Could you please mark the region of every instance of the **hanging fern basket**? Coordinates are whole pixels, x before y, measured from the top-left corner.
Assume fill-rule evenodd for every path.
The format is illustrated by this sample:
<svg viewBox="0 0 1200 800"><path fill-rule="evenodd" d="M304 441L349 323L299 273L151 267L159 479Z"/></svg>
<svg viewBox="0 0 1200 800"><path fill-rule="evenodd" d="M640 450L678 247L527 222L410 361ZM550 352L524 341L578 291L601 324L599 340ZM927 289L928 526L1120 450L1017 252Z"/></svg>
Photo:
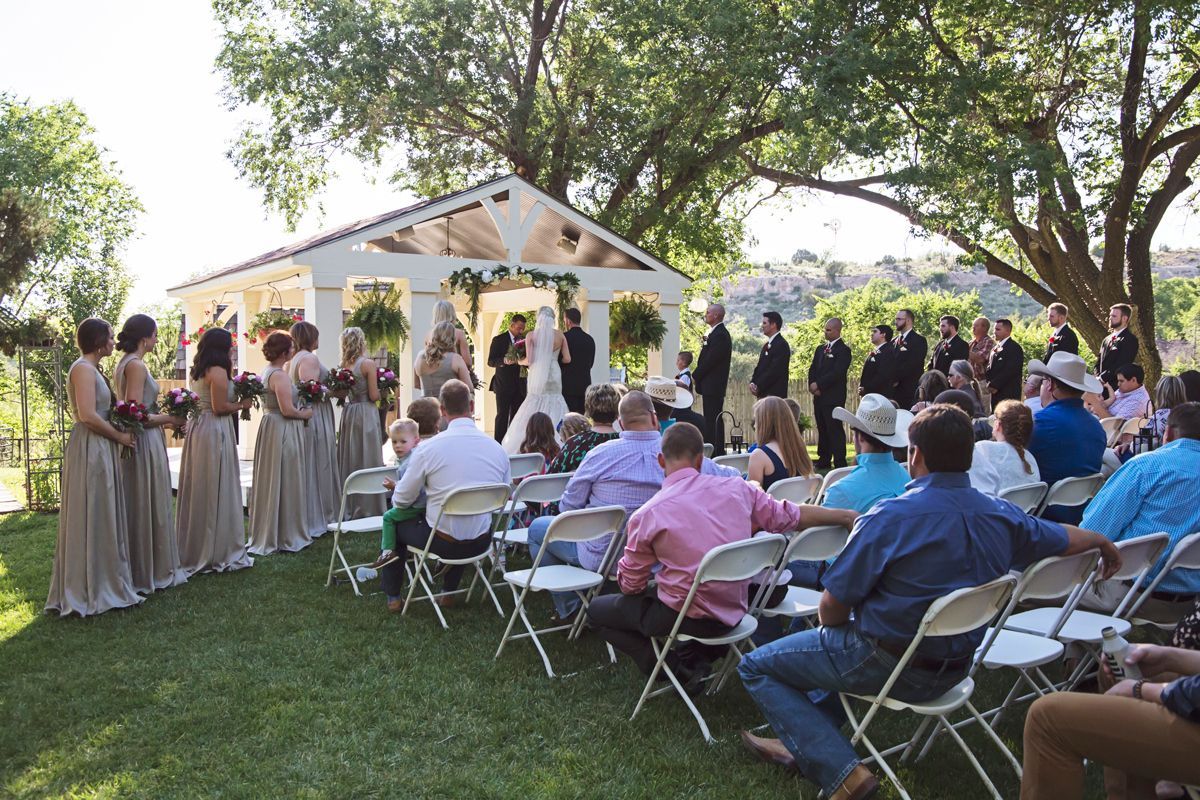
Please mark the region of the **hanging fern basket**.
<svg viewBox="0 0 1200 800"><path fill-rule="evenodd" d="M610 346L615 350L624 350L636 347L645 347L649 349L657 349L662 346L667 330L667 324L660 315L657 307L648 299L640 295L632 295L611 303L609 308L610 322Z"/></svg>
<svg viewBox="0 0 1200 800"><path fill-rule="evenodd" d="M401 306L402 291L393 283L377 282L369 289L355 292L353 309L346 322L346 327L357 327L363 330L369 349L373 351L386 348L390 351L406 344L409 338L410 326Z"/></svg>

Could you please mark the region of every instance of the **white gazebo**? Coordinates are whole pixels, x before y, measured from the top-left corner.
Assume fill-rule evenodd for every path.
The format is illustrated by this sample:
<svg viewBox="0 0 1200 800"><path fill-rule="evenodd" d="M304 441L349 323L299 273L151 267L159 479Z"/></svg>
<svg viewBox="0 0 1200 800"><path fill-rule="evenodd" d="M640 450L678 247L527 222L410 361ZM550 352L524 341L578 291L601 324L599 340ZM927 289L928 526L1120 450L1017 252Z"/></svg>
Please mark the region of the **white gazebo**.
<svg viewBox="0 0 1200 800"><path fill-rule="evenodd" d="M649 372L657 375L672 369L679 342L680 310L688 277L514 173L468 189L349 224L169 288L168 294L183 301L187 330L194 330L219 308L218 325L237 313L239 332L255 314L276 307L297 309L322 331L318 354L324 364L335 365L339 357L339 337L357 285L374 280L393 282L403 291L404 310L411 325L411 336L400 352L400 409L406 408L413 396L411 363L430 327L433 306L440 298L453 300L464 326L468 325L466 297L450 294L446 278L464 266L481 272L499 265L578 275L581 287L576 297L585 328L597 342L592 382L609 381L609 303L627 292L654 298L668 327L662 350L650 353ZM555 292L506 281L483 290L477 324L469 329L475 346L475 372L485 383L476 396L476 416L489 429L494 415L492 395L486 389L492 371L486 364L487 347L507 312L554 305ZM240 368L259 372L265 365L259 347L237 336ZM244 458L249 455L254 432L242 437ZM194 341L187 349L188 364L194 354Z"/></svg>

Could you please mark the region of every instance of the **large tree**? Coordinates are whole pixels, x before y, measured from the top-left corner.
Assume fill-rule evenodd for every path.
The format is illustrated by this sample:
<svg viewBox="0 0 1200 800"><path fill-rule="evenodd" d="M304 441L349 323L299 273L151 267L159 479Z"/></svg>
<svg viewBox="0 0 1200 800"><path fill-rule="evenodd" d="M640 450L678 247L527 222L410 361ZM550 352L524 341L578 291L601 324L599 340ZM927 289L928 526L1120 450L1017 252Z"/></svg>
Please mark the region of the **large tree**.
<svg viewBox="0 0 1200 800"><path fill-rule="evenodd" d="M1162 368L1156 348L1149 247L1165 212L1192 184L1189 174L1200 154L1200 125L1196 91L1200 83L1200 3L1183 1L1041 0L1013 3L984 0L882 0L866 3L810 2L791 6L789 48L798 54L797 75L785 96L787 131L743 149L750 172L778 184L853 197L893 210L918 227L945 236L987 269L1044 304L1059 300L1072 307L1072 321L1095 350L1104 334L1108 305L1124 302L1137 306L1134 329L1143 342L1142 359L1153 375Z"/></svg>

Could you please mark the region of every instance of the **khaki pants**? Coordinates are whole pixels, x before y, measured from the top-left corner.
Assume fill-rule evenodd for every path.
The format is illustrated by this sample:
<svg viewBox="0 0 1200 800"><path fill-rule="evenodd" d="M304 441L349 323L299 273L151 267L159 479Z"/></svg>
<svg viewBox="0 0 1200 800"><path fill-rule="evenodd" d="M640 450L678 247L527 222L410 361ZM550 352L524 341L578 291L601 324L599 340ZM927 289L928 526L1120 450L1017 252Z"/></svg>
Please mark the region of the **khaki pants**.
<svg viewBox="0 0 1200 800"><path fill-rule="evenodd" d="M1039 698L1030 708L1024 729L1024 774L1021 787L1021 800L1073 800L1084 797L1084 758L1104 765L1108 798L1155 798L1155 782L1162 779L1185 784L1200 784L1200 724L1189 722L1159 704L1125 697L1063 692Z"/></svg>
<svg viewBox="0 0 1200 800"><path fill-rule="evenodd" d="M990 383L985 379L978 379L977 382L979 389L979 393L982 413L986 417L992 415L993 397L990 391Z"/></svg>

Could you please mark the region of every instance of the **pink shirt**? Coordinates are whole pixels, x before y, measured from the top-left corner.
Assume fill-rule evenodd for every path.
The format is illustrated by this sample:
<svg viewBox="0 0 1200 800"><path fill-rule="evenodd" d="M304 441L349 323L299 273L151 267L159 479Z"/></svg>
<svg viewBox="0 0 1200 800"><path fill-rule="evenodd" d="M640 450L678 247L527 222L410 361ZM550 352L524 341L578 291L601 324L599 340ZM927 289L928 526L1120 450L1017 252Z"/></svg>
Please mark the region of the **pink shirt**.
<svg viewBox="0 0 1200 800"><path fill-rule="evenodd" d="M638 594L646 588L654 564L662 564L657 576L658 599L677 611L682 608L704 554L720 545L748 539L757 531L786 532L797 530L801 524L801 507L786 501L779 501L740 478L703 475L689 468L675 471L664 479L661 490L631 516L627 527L627 545L618 566L618 581L623 594ZM698 589L687 616L714 619L731 626L740 622L747 609L747 581L731 582L709 582Z"/></svg>

